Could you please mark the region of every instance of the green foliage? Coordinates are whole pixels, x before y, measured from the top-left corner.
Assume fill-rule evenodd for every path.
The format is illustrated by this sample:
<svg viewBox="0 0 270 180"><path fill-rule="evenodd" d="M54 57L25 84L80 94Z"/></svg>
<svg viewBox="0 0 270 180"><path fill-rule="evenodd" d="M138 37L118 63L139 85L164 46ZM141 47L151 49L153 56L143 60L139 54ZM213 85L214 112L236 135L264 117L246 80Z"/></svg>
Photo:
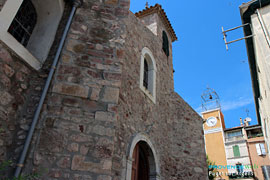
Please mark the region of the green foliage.
<svg viewBox="0 0 270 180"><path fill-rule="evenodd" d="M40 173L33 173L24 175L20 175L17 179L16 177L10 178L6 178L2 176L4 176L3 173L6 169L7 171L7 168L13 165L13 163L10 159L9 161L4 161L0 163L0 180L36 180L40 178Z"/></svg>
<svg viewBox="0 0 270 180"><path fill-rule="evenodd" d="M216 175L217 173L218 175L218 173L217 169L213 168L214 165L215 167L215 162L211 161L208 156L207 154L207 160L208 172L208 176L209 180L211 180L215 179Z"/></svg>

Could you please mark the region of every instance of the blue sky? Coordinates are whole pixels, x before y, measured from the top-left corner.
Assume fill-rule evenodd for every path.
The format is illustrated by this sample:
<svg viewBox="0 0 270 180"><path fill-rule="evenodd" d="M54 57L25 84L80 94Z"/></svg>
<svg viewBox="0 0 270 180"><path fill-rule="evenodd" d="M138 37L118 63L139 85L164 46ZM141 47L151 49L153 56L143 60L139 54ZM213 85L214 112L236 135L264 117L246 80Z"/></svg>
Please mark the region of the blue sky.
<svg viewBox="0 0 270 180"><path fill-rule="evenodd" d="M173 60L175 72L174 76L175 84L175 91L179 93L197 112L201 112L201 95L207 87L213 88L218 94L220 98L222 110L224 115L227 128L240 126L239 117L246 118L247 114L245 109L249 109L249 115L252 119L251 124L257 124L254 101L253 98L250 74L245 44L243 40L229 45L229 51L226 51L221 29L222 26L227 29L241 25L239 6L248 0L211 0L203 1L199 0L193 1L167 0L149 0L149 5L161 4L171 22L179 40L173 43ZM131 6L130 10L134 13L141 10L145 7L146 0L131 0ZM233 40L237 38L243 37L243 30L239 29L228 34L228 40Z"/></svg>

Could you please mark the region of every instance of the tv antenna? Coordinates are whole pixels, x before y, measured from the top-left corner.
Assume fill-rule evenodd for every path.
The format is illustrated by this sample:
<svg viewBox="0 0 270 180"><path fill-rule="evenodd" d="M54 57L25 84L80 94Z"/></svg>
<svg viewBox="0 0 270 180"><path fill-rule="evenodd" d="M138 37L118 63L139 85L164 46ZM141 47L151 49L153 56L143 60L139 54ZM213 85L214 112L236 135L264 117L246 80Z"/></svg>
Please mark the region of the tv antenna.
<svg viewBox="0 0 270 180"><path fill-rule="evenodd" d="M228 44L230 44L241 40L250 38L254 36L253 34L246 36L243 37L238 39L227 42L227 32L229 32L240 28L244 28L246 26L250 26L251 29L251 24L249 23L247 23L227 30L224 30L223 26L222 28L222 32L224 41L226 46L226 50L228 51Z"/></svg>
<svg viewBox="0 0 270 180"><path fill-rule="evenodd" d="M249 116L249 111L250 110L246 109L247 117Z"/></svg>
<svg viewBox="0 0 270 180"><path fill-rule="evenodd" d="M202 109L203 111L207 111L209 110L221 108L220 104L220 100L218 95L214 89L207 87L206 89L201 96L202 104Z"/></svg>
<svg viewBox="0 0 270 180"><path fill-rule="evenodd" d="M145 8L149 8L149 4L148 1L146 1Z"/></svg>

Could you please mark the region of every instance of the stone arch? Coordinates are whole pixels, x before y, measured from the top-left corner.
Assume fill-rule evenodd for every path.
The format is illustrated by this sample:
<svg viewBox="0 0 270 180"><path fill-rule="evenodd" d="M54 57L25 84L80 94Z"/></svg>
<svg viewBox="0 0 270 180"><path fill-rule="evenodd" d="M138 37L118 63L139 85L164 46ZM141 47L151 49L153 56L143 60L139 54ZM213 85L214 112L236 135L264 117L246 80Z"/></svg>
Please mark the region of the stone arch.
<svg viewBox="0 0 270 180"><path fill-rule="evenodd" d="M132 170L132 158L134 149L136 145L140 142L144 142L149 148L149 156L148 158L149 162L150 180L160 180L160 165L158 157L155 149L149 138L145 134L141 133L134 135L133 137L130 145L129 146L127 154L128 157L127 158L126 180L131 180Z"/></svg>
<svg viewBox="0 0 270 180"><path fill-rule="evenodd" d="M156 63L155 59L152 53L149 48L145 47L142 49L141 58L140 76L140 87L149 98L155 103L156 103L156 74L157 70ZM149 71L148 78L149 86L147 89L143 86L144 70L144 63L145 59L147 62Z"/></svg>

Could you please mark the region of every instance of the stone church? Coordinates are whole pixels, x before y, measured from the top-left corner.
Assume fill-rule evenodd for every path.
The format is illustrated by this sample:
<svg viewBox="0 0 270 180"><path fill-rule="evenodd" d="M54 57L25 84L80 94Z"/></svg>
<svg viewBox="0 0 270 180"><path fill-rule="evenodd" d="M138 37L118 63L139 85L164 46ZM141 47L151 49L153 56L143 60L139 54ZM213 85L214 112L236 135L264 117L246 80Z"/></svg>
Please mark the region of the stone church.
<svg viewBox="0 0 270 180"><path fill-rule="evenodd" d="M35 172L41 172L38 179L53 180L63 179L82 180L199 180L207 179L207 168L202 128L203 120L174 90L172 54L172 43L178 39L165 12L160 5L150 6L135 14L129 11L130 0L4 0L0 0L0 162L12 161L5 171L0 173L2 178L23 175Z"/></svg>

